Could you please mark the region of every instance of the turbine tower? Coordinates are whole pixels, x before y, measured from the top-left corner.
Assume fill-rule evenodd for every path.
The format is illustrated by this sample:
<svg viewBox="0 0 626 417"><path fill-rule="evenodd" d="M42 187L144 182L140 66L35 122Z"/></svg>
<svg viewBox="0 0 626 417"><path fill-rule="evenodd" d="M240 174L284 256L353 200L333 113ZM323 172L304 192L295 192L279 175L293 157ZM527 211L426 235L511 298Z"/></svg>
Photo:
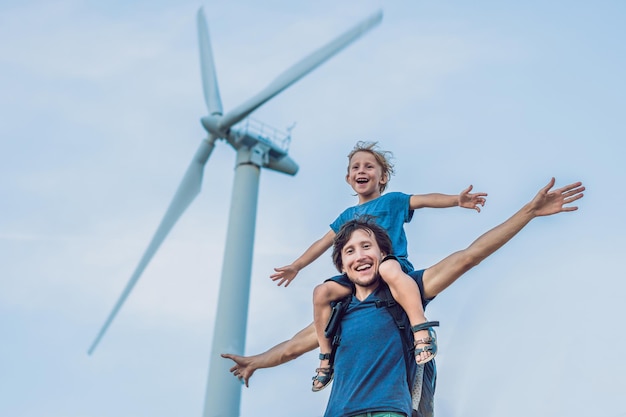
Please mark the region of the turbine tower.
<svg viewBox="0 0 626 417"><path fill-rule="evenodd" d="M89 349L88 354L92 354L121 308L146 267L174 225L200 192L204 167L218 139L228 142L236 152L236 165L229 219L211 353L203 417L232 417L239 416L241 385L236 379L228 376L229 363L220 357L221 352L244 352L258 192L261 167L292 175L296 174L298 166L287 154L290 136L278 134L276 130L247 118L256 109L337 53L382 21L382 11L375 13L303 59L281 74L263 90L237 107L224 114L218 87L207 23L201 8L197 18L203 89L208 115L200 119L209 136L201 142L160 224L125 288Z"/></svg>

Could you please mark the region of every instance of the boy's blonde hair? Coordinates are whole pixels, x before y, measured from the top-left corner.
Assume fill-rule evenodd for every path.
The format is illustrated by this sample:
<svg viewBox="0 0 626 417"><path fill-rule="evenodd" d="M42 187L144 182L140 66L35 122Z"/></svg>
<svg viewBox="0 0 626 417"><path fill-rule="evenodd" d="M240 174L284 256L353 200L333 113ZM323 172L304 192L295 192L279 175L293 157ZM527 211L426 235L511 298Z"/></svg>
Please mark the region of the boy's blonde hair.
<svg viewBox="0 0 626 417"><path fill-rule="evenodd" d="M391 160L393 156L392 152L383 150L378 147L378 142L358 141L354 147L348 155L349 162L348 169L348 175L350 171L350 162L352 157L358 152L367 152L374 156L375 159L382 169L383 176L388 180L381 184L379 188L381 195L386 188L391 176L395 173L393 164Z"/></svg>

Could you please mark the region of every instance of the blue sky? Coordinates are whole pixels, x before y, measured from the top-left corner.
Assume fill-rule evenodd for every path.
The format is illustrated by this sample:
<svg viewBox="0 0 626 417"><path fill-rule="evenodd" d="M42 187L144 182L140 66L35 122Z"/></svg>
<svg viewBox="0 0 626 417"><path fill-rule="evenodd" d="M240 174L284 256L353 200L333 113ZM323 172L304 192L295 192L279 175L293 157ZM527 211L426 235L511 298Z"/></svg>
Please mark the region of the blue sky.
<svg viewBox="0 0 626 417"><path fill-rule="evenodd" d="M374 1L260 2L2 1L0 13L0 267L0 415L20 417L201 416L233 176L234 151L220 141L206 168L203 190L157 254L93 357L85 353L144 251L204 133L198 119L206 114L201 85L195 23L196 10L203 5L210 28L223 104L227 111L256 93L297 60L379 8L384 10L383 24L254 113L254 117L282 130L296 122L289 155L301 166L295 178L264 170L261 177L246 353L256 353L292 335L311 321L311 289L333 271L328 254L303 271L288 289L278 288L268 279L273 267L289 263L325 232L339 211L357 202L343 180L347 154L357 140L377 140L397 157L391 191L457 193L470 184L490 195L482 214L459 209L421 210L406 228L411 259L417 267L428 267L511 215L554 175L561 186L581 179L588 189L578 212L535 220L500 252L466 275L428 307L427 317L440 320L436 409L438 417L555 415L617 417L626 415L623 393L626 380L622 262L626 245L624 144L626 5L622 1L477 2ZM258 372L242 395L241 416L322 416L328 393L311 394L309 381L317 364L315 352L282 367Z"/></svg>

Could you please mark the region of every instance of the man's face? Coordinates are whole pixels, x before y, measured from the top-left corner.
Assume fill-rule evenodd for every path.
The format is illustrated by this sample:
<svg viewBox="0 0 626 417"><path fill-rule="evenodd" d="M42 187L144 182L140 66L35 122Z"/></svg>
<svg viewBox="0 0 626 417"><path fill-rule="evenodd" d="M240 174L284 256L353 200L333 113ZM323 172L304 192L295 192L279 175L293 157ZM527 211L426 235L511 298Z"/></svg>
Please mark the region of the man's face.
<svg viewBox="0 0 626 417"><path fill-rule="evenodd" d="M373 235L367 230L358 229L354 231L341 252L343 267L343 271L354 284L358 286L367 287L377 284L379 276L378 269L380 262L384 255L381 251Z"/></svg>

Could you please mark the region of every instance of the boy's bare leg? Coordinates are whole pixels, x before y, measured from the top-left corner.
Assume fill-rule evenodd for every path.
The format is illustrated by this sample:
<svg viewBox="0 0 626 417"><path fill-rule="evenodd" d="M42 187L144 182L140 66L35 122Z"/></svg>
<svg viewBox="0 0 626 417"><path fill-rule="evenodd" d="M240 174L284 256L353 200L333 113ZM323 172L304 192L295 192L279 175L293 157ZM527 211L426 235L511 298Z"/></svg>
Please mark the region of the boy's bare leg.
<svg viewBox="0 0 626 417"><path fill-rule="evenodd" d="M320 349L320 354L325 354L330 353L332 348L331 344L331 340L325 337L325 328L330 318L331 310L330 302L336 301L347 296L351 293L351 289L336 282L328 281L315 287L313 294L314 314L314 325ZM313 380L313 386L314 390L318 390L327 385L317 380ZM325 369L329 367L329 360L320 358L320 365L318 369ZM318 375L321 376L322 372L318 372Z"/></svg>
<svg viewBox="0 0 626 417"><path fill-rule="evenodd" d="M317 337L313 323L312 323L305 328L297 333L289 340L279 343L263 353L251 356L243 356L227 353L220 355L224 358L230 359L235 362L234 366L230 368L230 372L236 377L244 382L246 387L248 387L249 379L257 369L266 368L277 366L292 360L307 352L311 351L318 346Z"/></svg>
<svg viewBox="0 0 626 417"><path fill-rule="evenodd" d="M380 264L379 271L381 278L387 283L394 298L402 307L407 315L411 326L427 322L423 309L421 293L417 284L411 277L402 271L400 263L394 259L388 259ZM421 348L425 346L429 343L429 332L425 329L414 333L414 341L422 341L422 343L416 343L416 348ZM421 363L434 355L428 351L424 351L415 356L416 362Z"/></svg>

